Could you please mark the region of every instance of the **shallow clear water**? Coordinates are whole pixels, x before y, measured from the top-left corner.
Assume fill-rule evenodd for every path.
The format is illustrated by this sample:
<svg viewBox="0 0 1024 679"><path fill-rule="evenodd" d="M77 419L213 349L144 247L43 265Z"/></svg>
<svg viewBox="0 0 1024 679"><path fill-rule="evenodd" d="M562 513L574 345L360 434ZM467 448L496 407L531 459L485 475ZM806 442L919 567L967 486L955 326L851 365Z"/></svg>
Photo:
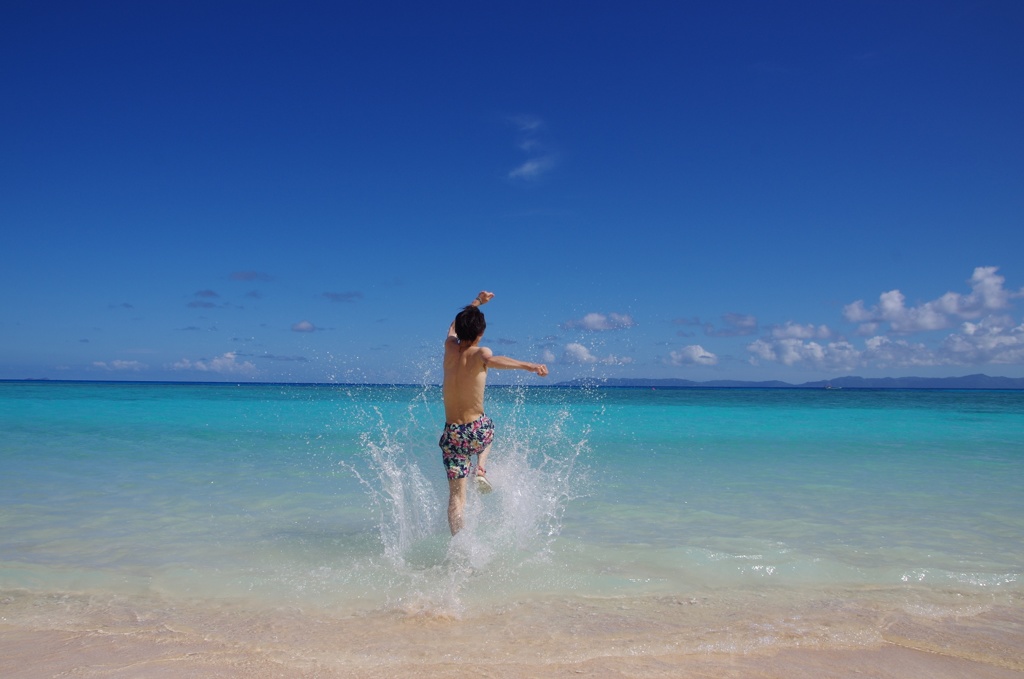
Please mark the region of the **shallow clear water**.
<svg viewBox="0 0 1024 679"><path fill-rule="evenodd" d="M704 390L489 388L487 408L498 428L488 472L497 489L489 496L470 495L466 531L451 540L445 517L447 487L437 445L443 414L437 387L0 383L0 591L93 593L244 602L252 607L290 605L326 611L399 610L469 615L498 606L565 596L608 597L684 596L734 589L763 594L781 588L791 599L829 586L847 589L922 587L944 601L1002 592L1020 596L1024 556L1024 393L961 391Z"/></svg>

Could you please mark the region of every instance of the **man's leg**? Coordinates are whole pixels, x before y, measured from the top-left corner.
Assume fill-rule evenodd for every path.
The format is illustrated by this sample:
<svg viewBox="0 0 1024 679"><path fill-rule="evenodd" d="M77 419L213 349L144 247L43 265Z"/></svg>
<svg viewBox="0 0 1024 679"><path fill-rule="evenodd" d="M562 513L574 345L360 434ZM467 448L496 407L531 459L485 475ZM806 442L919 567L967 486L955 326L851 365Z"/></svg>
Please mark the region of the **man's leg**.
<svg viewBox="0 0 1024 679"><path fill-rule="evenodd" d="M463 511L466 500L466 478L458 478L454 479L449 479L449 487L450 493L448 511L448 517L451 533L454 536L463 526Z"/></svg>
<svg viewBox="0 0 1024 679"><path fill-rule="evenodd" d="M486 470L486 460L489 454L491 446L489 444L485 449L478 454L477 474L478 472L479 474L481 469Z"/></svg>

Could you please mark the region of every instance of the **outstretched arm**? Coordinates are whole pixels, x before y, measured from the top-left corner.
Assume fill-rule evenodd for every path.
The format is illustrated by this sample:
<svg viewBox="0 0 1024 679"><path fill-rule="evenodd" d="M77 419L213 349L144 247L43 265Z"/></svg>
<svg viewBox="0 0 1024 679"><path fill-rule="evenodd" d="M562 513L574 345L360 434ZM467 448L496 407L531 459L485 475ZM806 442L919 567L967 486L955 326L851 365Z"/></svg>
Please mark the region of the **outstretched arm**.
<svg viewBox="0 0 1024 679"><path fill-rule="evenodd" d="M485 355L484 359L484 363L487 368L504 369L519 369L534 373L540 377L544 377L548 375L548 369L546 365L521 361L509 357L503 356Z"/></svg>

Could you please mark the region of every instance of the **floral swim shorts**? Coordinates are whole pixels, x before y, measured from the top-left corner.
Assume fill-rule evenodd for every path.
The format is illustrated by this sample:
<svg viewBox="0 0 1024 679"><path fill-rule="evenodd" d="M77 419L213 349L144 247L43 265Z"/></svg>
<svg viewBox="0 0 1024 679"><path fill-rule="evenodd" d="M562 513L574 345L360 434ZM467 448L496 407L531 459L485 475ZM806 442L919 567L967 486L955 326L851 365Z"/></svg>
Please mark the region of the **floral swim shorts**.
<svg viewBox="0 0 1024 679"><path fill-rule="evenodd" d="M469 472L472 455L478 455L482 452L492 443L494 430L493 422L488 416L484 415L471 422L463 424L447 423L439 441L443 456L443 460L449 479L467 478Z"/></svg>

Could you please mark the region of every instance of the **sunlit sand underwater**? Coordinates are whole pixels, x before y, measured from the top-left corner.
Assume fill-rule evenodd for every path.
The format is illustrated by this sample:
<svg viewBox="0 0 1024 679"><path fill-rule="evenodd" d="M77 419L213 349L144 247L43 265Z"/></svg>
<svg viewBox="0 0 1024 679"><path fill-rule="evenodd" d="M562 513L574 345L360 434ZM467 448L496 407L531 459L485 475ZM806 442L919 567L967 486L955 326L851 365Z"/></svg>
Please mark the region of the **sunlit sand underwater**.
<svg viewBox="0 0 1024 679"><path fill-rule="evenodd" d="M437 387L0 383L0 677L106 677L667 676L931 676L1014 677L1024 675L1024 393L943 391L582 389L491 387L487 408L498 430L488 470L495 492L469 496L465 530L452 539L446 521L447 486L437 444L444 416Z"/></svg>

